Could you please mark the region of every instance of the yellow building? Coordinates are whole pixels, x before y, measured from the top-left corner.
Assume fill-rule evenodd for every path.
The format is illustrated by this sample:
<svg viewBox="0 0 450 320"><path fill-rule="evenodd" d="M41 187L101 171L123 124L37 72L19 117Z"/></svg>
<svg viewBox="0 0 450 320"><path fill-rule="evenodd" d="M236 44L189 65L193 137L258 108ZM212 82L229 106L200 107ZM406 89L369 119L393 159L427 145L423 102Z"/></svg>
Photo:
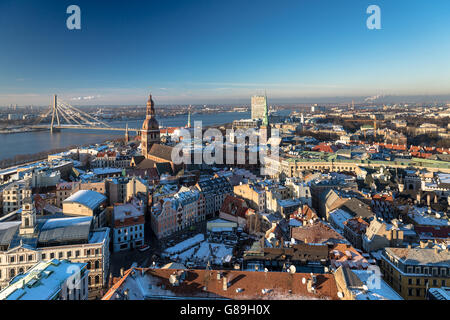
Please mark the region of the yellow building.
<svg viewBox="0 0 450 320"><path fill-rule="evenodd" d="M450 253L448 248L444 249L416 247L418 248L386 248L381 256L381 270L383 274L383 279L406 300L424 300L428 289L450 286Z"/></svg>

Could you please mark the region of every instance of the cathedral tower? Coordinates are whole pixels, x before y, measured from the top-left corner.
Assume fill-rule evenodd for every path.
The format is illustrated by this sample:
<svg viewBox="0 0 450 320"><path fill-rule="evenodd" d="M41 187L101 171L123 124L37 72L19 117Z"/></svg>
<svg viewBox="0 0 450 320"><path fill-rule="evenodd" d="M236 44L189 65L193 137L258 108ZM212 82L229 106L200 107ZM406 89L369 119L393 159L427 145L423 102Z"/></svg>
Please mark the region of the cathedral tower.
<svg viewBox="0 0 450 320"><path fill-rule="evenodd" d="M150 95L147 104L146 115L146 119L144 120L141 132L141 141L142 155L148 158L149 152L154 143L159 144L160 142L160 131L158 122L155 116L154 102L152 99L152 95Z"/></svg>

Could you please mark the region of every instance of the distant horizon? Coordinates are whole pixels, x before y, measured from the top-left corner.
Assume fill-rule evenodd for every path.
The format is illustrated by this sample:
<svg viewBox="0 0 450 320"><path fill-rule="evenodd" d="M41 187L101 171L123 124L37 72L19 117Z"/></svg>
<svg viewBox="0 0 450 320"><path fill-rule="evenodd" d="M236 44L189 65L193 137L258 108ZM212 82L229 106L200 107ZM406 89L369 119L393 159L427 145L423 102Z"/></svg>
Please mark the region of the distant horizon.
<svg viewBox="0 0 450 320"><path fill-rule="evenodd" d="M342 105L351 103L368 105L385 104L450 104L450 94L446 95L418 95L406 96L400 95L378 96L335 96L315 98L313 97L303 97L297 98L293 97L281 98L272 98L267 95L269 105L274 106L290 106L299 104L302 105L325 104L329 105L338 104ZM168 103L158 102L158 96L153 95L155 105L166 106L183 106L192 105L197 106L201 105L214 106L251 106L250 97L245 98L226 99L219 101L186 102ZM115 104L97 103L93 101L79 101L67 100L61 95L57 96L74 106L99 107L111 107L134 106L145 106L148 95L143 97L139 103L127 103ZM18 107L27 107L31 105L34 107L45 107L51 105L51 100L54 96L49 96L49 100L48 104L17 104ZM6 105L0 105L1 108L6 108L17 105L14 103ZM370 98L375 98L372 100L366 100Z"/></svg>

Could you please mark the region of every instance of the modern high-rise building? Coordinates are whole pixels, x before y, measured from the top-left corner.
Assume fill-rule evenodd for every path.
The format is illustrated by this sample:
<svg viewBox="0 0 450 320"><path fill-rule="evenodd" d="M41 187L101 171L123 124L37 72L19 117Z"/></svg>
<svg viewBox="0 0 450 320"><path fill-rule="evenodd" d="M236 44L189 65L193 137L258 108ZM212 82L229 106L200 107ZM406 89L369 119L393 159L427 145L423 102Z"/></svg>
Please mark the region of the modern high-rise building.
<svg viewBox="0 0 450 320"><path fill-rule="evenodd" d="M265 96L252 96L251 101L251 118L254 119L263 119L265 115L265 111L267 107L267 97Z"/></svg>

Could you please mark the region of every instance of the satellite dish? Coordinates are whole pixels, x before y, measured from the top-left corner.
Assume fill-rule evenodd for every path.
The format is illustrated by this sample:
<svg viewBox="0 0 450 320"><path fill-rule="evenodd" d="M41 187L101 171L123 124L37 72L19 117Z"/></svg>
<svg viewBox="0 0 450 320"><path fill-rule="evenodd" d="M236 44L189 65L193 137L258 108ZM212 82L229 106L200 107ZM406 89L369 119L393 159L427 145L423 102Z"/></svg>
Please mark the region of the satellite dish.
<svg viewBox="0 0 450 320"><path fill-rule="evenodd" d="M302 284L305 284L306 282L306 280L303 276L302 280Z"/></svg>
<svg viewBox="0 0 450 320"><path fill-rule="evenodd" d="M267 274L268 270L267 267L266 269L265 267L264 272L266 272Z"/></svg>
<svg viewBox="0 0 450 320"><path fill-rule="evenodd" d="M296 272L296 267L293 265L292 264L289 268L289 272L292 274L295 274Z"/></svg>
<svg viewBox="0 0 450 320"><path fill-rule="evenodd" d="M343 293L341 292L339 292L337 293L338 297L342 299L343 297Z"/></svg>
<svg viewBox="0 0 450 320"><path fill-rule="evenodd" d="M169 282L173 285L176 281L177 280L175 275L172 274L169 278Z"/></svg>
<svg viewBox="0 0 450 320"><path fill-rule="evenodd" d="M368 291L368 289L367 285L363 285L363 289L364 291Z"/></svg>

